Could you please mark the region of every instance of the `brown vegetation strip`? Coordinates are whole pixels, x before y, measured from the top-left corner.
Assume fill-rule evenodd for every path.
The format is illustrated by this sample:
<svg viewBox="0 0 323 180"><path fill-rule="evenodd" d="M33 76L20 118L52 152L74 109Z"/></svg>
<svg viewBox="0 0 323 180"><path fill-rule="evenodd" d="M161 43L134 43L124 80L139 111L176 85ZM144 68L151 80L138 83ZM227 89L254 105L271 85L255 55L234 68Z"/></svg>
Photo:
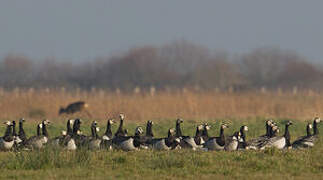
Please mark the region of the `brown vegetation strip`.
<svg viewBox="0 0 323 180"><path fill-rule="evenodd" d="M149 94L119 94L101 91L83 92L46 91L42 90L30 92L3 92L0 96L0 119L6 119L10 120L22 117L38 120L46 117L54 121L61 119L58 115L59 106L65 106L74 101L83 100L89 104L88 110L92 115L92 117L98 120L113 116L117 117L117 113L124 112L128 121L144 121L149 119L158 120L180 117L187 119L206 119L229 118L267 117L282 118L292 118L302 120L308 119L320 114L323 107L323 95L317 94L300 93L296 94L288 93L259 93L247 92L241 93L207 92L175 92L171 93L163 92L158 92L153 95ZM85 113L81 113L74 115L87 118Z"/></svg>

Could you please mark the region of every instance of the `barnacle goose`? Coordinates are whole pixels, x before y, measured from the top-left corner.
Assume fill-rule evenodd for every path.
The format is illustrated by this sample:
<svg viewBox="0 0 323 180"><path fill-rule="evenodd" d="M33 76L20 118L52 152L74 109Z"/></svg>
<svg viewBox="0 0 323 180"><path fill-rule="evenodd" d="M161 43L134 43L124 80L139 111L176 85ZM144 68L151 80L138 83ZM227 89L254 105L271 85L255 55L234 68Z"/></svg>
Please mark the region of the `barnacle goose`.
<svg viewBox="0 0 323 180"><path fill-rule="evenodd" d="M248 126L244 125L240 127L240 133L241 141L239 141L238 148L239 149L248 149L246 141L246 131L248 131Z"/></svg>
<svg viewBox="0 0 323 180"><path fill-rule="evenodd" d="M23 124L25 121L24 117L23 119L22 117L19 121L19 124L18 137L21 141L21 144L24 144L27 139L23 126Z"/></svg>
<svg viewBox="0 0 323 180"><path fill-rule="evenodd" d="M319 133L318 129L318 125L321 121L322 120L318 117L315 117L313 121L313 129L314 133L312 134L311 135L312 124L309 123L307 126L307 135L299 138L294 142L293 143L293 148L302 148L313 147L317 138Z"/></svg>
<svg viewBox="0 0 323 180"><path fill-rule="evenodd" d="M138 150L140 147L141 143L142 143L140 138L143 133L143 130L141 126L137 126L135 130L135 135L133 136L118 136L114 137L112 141L113 145L116 149L120 149L125 151L129 151Z"/></svg>
<svg viewBox="0 0 323 180"><path fill-rule="evenodd" d="M196 132L195 135L194 140L196 144L197 145L202 145L206 142L203 140L203 135L202 137L203 133L204 127L202 123L200 126L199 124L196 128Z"/></svg>
<svg viewBox="0 0 323 180"><path fill-rule="evenodd" d="M146 129L146 133L145 137L144 135L146 144L151 144L152 140L154 136L152 129L154 123L152 122L154 121L149 120L148 122L147 120Z"/></svg>
<svg viewBox="0 0 323 180"><path fill-rule="evenodd" d="M177 138L174 133L175 133L175 130L172 128L171 127L168 131L168 136L165 138L157 138L152 140L152 148L156 150L171 150L179 148L180 138Z"/></svg>
<svg viewBox="0 0 323 180"><path fill-rule="evenodd" d="M115 136L126 136L127 134L127 132L123 129L123 125L125 117L126 116L122 113L119 114L120 122L119 127L115 134Z"/></svg>
<svg viewBox="0 0 323 180"><path fill-rule="evenodd" d="M61 131L61 135L56 137L52 139L51 140L51 145L56 146L62 146L64 142L64 140L68 135L71 136L72 134L72 128L74 121L74 119L69 119L67 120L66 131L64 130Z"/></svg>
<svg viewBox="0 0 323 180"><path fill-rule="evenodd" d="M112 124L116 123L115 122L114 119L108 119L107 124L106 130L103 136L102 135L102 140L111 140L113 136L112 131Z"/></svg>
<svg viewBox="0 0 323 180"><path fill-rule="evenodd" d="M102 139L100 138L98 134L99 130L99 127L96 126L98 125L96 121L93 121L91 127L91 132L92 136L89 139L88 144L88 148L92 150L95 149L100 149L101 145L101 143Z"/></svg>
<svg viewBox="0 0 323 180"><path fill-rule="evenodd" d="M205 123L203 126L202 136L204 143L203 144L207 141L208 141L209 138L208 131L211 127L212 126L208 125L208 123Z"/></svg>
<svg viewBox="0 0 323 180"><path fill-rule="evenodd" d="M37 129L37 136L30 137L26 142L26 144L27 148L38 149L39 149L43 148L46 143L48 142L48 138L47 125L51 124L50 123L50 121L46 119L47 120L43 120L41 124L38 124ZM42 133L40 133L40 128L42 131Z"/></svg>
<svg viewBox="0 0 323 180"><path fill-rule="evenodd" d="M209 150L223 150L225 145L225 142L224 129L229 127L228 126L227 124L223 123L220 128L220 133L219 137L211 137L205 142L204 147L205 148L207 148Z"/></svg>
<svg viewBox="0 0 323 180"><path fill-rule="evenodd" d="M262 150L268 147L274 147L279 149L290 148L291 146L290 139L289 126L293 124L291 121L288 121L285 125L285 132L283 136L279 136L270 138L268 139L263 143L259 146Z"/></svg>
<svg viewBox="0 0 323 180"><path fill-rule="evenodd" d="M7 121L3 123L7 126L4 136L0 138L0 150L5 151L9 150L13 147L14 143L14 139L12 133L12 128L13 124L9 121Z"/></svg>
<svg viewBox="0 0 323 180"><path fill-rule="evenodd" d="M107 124L106 130L103 136L102 137L101 145L100 145L102 149L110 149L108 150L112 149L112 140L113 136L112 129L112 124L116 123L115 122L114 119L108 119Z"/></svg>
<svg viewBox="0 0 323 180"><path fill-rule="evenodd" d="M81 146L82 140L84 137L81 132L80 127L82 122L81 119L78 118L74 120L73 123L72 133L70 134L67 133L67 134L63 140L62 141L62 145L68 150L75 150L79 147Z"/></svg>
<svg viewBox="0 0 323 180"><path fill-rule="evenodd" d="M193 138L189 136L184 136L182 135L181 126L180 126L183 121L182 119L177 119L176 122L176 137L181 139L181 140L180 144L181 148L187 148L195 150L198 148L199 148L196 144L194 138Z"/></svg>
<svg viewBox="0 0 323 180"><path fill-rule="evenodd" d="M225 151L233 151L237 150L239 142L240 140L241 142L241 133L242 132L238 131L236 132L231 136L229 136L226 140L224 148Z"/></svg>
<svg viewBox="0 0 323 180"><path fill-rule="evenodd" d="M16 132L16 122L14 121L12 121L12 136L14 140L14 147L16 150L22 141L18 136L18 134Z"/></svg>
<svg viewBox="0 0 323 180"><path fill-rule="evenodd" d="M266 121L265 125L266 129L266 133L263 135L256 138L250 140L245 143L246 147L244 148L249 149L253 149L255 150L259 148L259 145L263 143L268 139L274 136L275 133L279 131L277 126L274 124L273 120L270 119Z"/></svg>

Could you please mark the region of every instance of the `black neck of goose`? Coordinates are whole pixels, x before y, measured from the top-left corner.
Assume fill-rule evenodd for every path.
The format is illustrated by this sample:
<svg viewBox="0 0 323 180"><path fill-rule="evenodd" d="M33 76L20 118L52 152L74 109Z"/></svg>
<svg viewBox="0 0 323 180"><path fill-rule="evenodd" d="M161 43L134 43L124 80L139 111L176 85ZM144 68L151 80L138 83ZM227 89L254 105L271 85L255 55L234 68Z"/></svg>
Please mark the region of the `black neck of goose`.
<svg viewBox="0 0 323 180"><path fill-rule="evenodd" d="M73 133L73 129L72 131L70 120L68 120L67 125L67 135L71 135Z"/></svg>
<svg viewBox="0 0 323 180"><path fill-rule="evenodd" d="M242 138L244 142L246 142L246 138L245 134L244 127L242 127L240 128L241 138Z"/></svg>
<svg viewBox="0 0 323 180"><path fill-rule="evenodd" d="M135 132L135 137L140 137L141 134L139 132Z"/></svg>
<svg viewBox="0 0 323 180"><path fill-rule="evenodd" d="M23 127L23 123L21 120L19 123L19 132L18 132L20 139L25 140L26 138L25 133Z"/></svg>
<svg viewBox="0 0 323 180"><path fill-rule="evenodd" d="M176 137L182 137L182 134L180 124L178 121L176 124Z"/></svg>
<svg viewBox="0 0 323 180"><path fill-rule="evenodd" d="M221 141L224 141L225 140L224 133L224 128L222 126L220 129L220 135Z"/></svg>
<svg viewBox="0 0 323 180"><path fill-rule="evenodd" d="M40 136L41 134L40 129L41 131L40 125L37 125L37 136Z"/></svg>
<svg viewBox="0 0 323 180"><path fill-rule="evenodd" d="M313 124L314 135L318 135L319 133L317 125L317 123L315 120Z"/></svg>
<svg viewBox="0 0 323 180"><path fill-rule="evenodd" d="M122 130L123 126L123 119L121 119L120 122L120 127Z"/></svg>
<svg viewBox="0 0 323 180"><path fill-rule="evenodd" d="M269 137L273 137L275 133L272 126L269 126L268 129L269 131L268 135Z"/></svg>
<svg viewBox="0 0 323 180"><path fill-rule="evenodd" d="M311 133L311 129L309 125L308 125L306 129L307 135L307 136L311 136L312 134Z"/></svg>
<svg viewBox="0 0 323 180"><path fill-rule="evenodd" d="M79 120L75 120L74 124L73 125L73 134L76 135L77 135L78 130L80 130L80 121Z"/></svg>
<svg viewBox="0 0 323 180"><path fill-rule="evenodd" d="M5 132L4 137L8 137L12 135L12 126L10 125L8 125Z"/></svg>
<svg viewBox="0 0 323 180"><path fill-rule="evenodd" d="M266 122L266 136L269 136L267 137L271 136L271 128Z"/></svg>
<svg viewBox="0 0 323 180"><path fill-rule="evenodd" d="M91 134L94 139L96 136L96 127L92 125L91 128Z"/></svg>
<svg viewBox="0 0 323 180"><path fill-rule="evenodd" d="M150 137L154 137L152 130L152 124L151 123L147 123L146 132L146 136Z"/></svg>
<svg viewBox="0 0 323 180"><path fill-rule="evenodd" d="M43 121L42 126L42 134L47 137L48 137L48 134L46 125Z"/></svg>
<svg viewBox="0 0 323 180"><path fill-rule="evenodd" d="M170 147L171 145L172 147L174 140L175 142L175 138L169 131L168 133L168 138L165 139L165 142L166 146Z"/></svg>
<svg viewBox="0 0 323 180"><path fill-rule="evenodd" d="M118 130L118 132L123 132L123 119L121 119L120 122Z"/></svg>
<svg viewBox="0 0 323 180"><path fill-rule="evenodd" d="M105 135L109 137L113 137L112 136L111 124L109 120L108 119L106 130Z"/></svg>
<svg viewBox="0 0 323 180"><path fill-rule="evenodd" d="M197 126L195 136L197 137L201 137L202 135L202 130L201 132Z"/></svg>
<svg viewBox="0 0 323 180"><path fill-rule="evenodd" d="M286 140L286 145L288 146L292 145L290 143L290 139L289 126L287 123L285 126L285 131L284 136Z"/></svg>
<svg viewBox="0 0 323 180"><path fill-rule="evenodd" d="M15 136L17 136L16 129L16 124L14 120L13 122L13 128L12 126L13 131L12 135Z"/></svg>
<svg viewBox="0 0 323 180"><path fill-rule="evenodd" d="M202 133L203 138L204 137L209 137L207 128L205 126Z"/></svg>

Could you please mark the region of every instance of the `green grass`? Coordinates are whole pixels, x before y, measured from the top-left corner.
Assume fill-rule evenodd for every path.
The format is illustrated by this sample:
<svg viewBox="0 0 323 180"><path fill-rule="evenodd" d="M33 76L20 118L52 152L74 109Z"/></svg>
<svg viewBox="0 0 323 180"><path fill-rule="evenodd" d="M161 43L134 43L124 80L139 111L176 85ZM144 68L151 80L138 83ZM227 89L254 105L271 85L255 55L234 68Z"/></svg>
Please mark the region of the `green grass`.
<svg viewBox="0 0 323 180"><path fill-rule="evenodd" d="M286 150L268 149L264 151L213 152L194 152L189 150L161 151L157 151L145 150L133 152L111 151L90 151L80 150L73 152L68 152L61 149L46 148L40 151L26 152L0 152L0 179L94 179L193 179L214 179L218 178L225 179L274 179L322 179L323 171L323 148L322 137L314 148L305 150ZM233 131L238 130L241 124L245 124L249 126L249 130L247 138L258 136L264 134L264 118L255 118L244 120L230 120L231 127L225 132L229 136ZM166 135L167 129L175 125L174 121L165 120L154 124L154 133L160 137ZM294 121L294 125L289 129L293 140L297 137L305 134L305 122ZM185 135L194 135L196 124L201 123L200 121L190 120L185 120L182 128ZM59 134L60 130L64 129L65 124L54 124L49 127L50 135L53 137ZM220 120L210 122L211 126L210 135L218 135ZM31 137L35 132L35 124L30 124L26 123L26 130ZM126 127L132 134L136 125L127 123ZM82 126L84 133L89 134L89 129L88 124ZM282 128L282 123L287 119L277 120ZM105 124L101 124L101 134L105 129ZM3 133L4 129L3 127L0 133ZM116 130L117 126L112 127Z"/></svg>

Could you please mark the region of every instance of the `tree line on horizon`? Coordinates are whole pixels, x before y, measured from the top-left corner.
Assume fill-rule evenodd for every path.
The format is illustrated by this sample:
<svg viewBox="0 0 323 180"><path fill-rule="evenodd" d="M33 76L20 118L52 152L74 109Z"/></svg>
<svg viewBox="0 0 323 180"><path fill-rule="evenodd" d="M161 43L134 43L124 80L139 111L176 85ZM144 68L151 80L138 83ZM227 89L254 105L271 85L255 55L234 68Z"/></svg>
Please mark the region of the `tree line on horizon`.
<svg viewBox="0 0 323 180"><path fill-rule="evenodd" d="M132 48L125 52L107 57L101 57L85 62L59 61L54 58L50 58L39 61L35 61L25 56L12 54L5 57L0 61L0 87L5 89L22 88L56 88L60 87L71 88L80 88L89 91L92 87L113 90L118 88L125 91L133 90L136 86L142 89L147 89L153 86L157 89L163 89L166 87L176 88L191 87L198 87L205 90L217 88L222 89L232 88L237 91L247 90L264 87L271 89L279 88L286 89L291 89L296 87L300 89L322 89L323 68L319 65L310 63L306 58L294 52L271 47L263 48L259 48L247 53L233 56L223 51L213 51L203 46L197 45L187 41L186 40L172 42L161 46L145 46Z"/></svg>

